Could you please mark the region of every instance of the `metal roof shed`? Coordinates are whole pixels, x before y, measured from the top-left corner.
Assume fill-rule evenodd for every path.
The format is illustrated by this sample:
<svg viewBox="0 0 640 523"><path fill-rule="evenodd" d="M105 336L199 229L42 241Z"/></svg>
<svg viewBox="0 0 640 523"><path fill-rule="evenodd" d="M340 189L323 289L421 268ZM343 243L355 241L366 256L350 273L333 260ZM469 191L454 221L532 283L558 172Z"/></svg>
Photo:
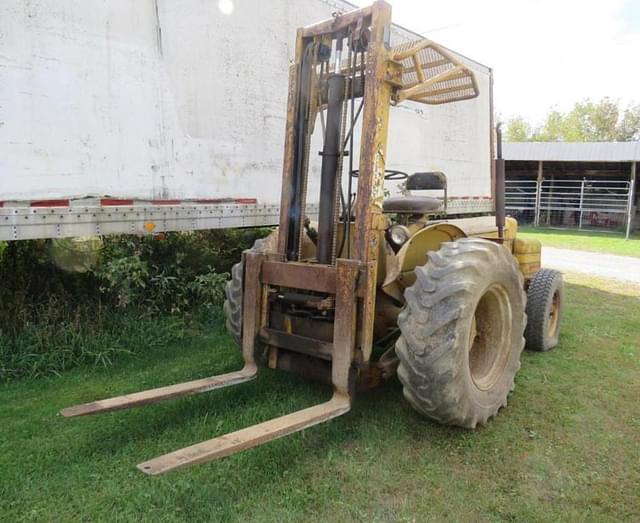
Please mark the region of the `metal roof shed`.
<svg viewBox="0 0 640 523"><path fill-rule="evenodd" d="M518 143L504 143L503 148L504 158L508 161L541 161L564 162L640 162L640 142L589 142L573 143L551 142L520 142Z"/></svg>
<svg viewBox="0 0 640 523"><path fill-rule="evenodd" d="M585 223L596 228L624 228L628 235L637 220L638 198L633 189L638 184L637 163L640 159L640 142L594 142L574 143L552 142L527 142L523 143L504 143L503 154L506 161L507 190L506 194L507 208L525 222L529 220L536 226L541 224L582 228Z"/></svg>

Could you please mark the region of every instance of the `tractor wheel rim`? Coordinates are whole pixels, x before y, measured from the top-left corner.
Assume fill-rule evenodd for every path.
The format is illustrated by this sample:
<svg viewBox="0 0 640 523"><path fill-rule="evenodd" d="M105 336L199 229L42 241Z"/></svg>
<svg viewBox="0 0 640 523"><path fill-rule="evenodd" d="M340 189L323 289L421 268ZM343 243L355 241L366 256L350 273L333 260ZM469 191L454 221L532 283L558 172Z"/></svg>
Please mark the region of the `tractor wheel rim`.
<svg viewBox="0 0 640 523"><path fill-rule="evenodd" d="M547 330L550 337L555 337L556 335L559 322L560 300L560 296L557 290L552 297L552 302L548 320Z"/></svg>
<svg viewBox="0 0 640 523"><path fill-rule="evenodd" d="M476 387L484 391L491 389L498 381L503 374L511 352L511 336L512 314L510 301L506 290L500 284L493 284L485 291L478 303L475 310L470 330L468 358L471 377Z"/></svg>

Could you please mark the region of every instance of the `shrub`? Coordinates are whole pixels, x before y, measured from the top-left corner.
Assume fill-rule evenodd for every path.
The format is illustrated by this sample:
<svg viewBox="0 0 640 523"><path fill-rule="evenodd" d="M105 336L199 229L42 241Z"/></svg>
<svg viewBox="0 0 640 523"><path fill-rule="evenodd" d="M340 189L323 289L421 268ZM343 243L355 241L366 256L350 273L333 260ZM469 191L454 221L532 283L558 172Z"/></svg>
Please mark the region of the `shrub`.
<svg viewBox="0 0 640 523"><path fill-rule="evenodd" d="M0 381L26 376L35 376L61 372L73 366L82 364L109 365L115 356L171 342L188 332L198 332L206 322L218 318L224 296L223 287L231 266L255 240L268 234L269 229L203 231L188 233L171 233L150 237L117 236L105 237L96 267L85 273L67 273L53 263L48 241L44 240L0 243L0 277L3 283L0 287Z"/></svg>

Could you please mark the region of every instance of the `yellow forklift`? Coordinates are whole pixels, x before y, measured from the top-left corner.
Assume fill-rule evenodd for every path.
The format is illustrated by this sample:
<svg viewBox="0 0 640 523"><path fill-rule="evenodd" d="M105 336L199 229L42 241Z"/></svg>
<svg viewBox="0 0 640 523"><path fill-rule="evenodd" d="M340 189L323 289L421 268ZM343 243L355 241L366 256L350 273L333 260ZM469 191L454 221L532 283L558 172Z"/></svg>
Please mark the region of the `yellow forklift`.
<svg viewBox="0 0 640 523"><path fill-rule="evenodd" d="M137 465L146 474L157 474L227 456L345 414L350 410L357 392L373 388L396 374L403 385L404 396L417 411L439 422L469 428L485 423L507 403L524 346L543 352L557 345L562 307L562 277L558 272L540 268L540 242L517 239L517 223L504 212L504 162L501 158L499 133L495 166L495 217L459 218L446 215L447 176L439 172L405 173L387 169L387 132L390 106L409 101L430 104L461 103L479 95L475 75L449 51L427 39L390 47L391 7L382 0L370 5L297 31L294 63L290 71L279 228L243 254L226 288L226 324L242 351L245 366L239 371L67 408L61 415L72 417L129 408L235 385L254 379L262 366L296 373L331 384L334 393L329 401L167 454ZM311 137L319 121L323 139L318 221L309 220L306 210ZM384 180L403 180L407 195L384 199ZM359 164L354 165L357 124L360 130ZM412 195L410 191L428 191L430 195Z"/></svg>

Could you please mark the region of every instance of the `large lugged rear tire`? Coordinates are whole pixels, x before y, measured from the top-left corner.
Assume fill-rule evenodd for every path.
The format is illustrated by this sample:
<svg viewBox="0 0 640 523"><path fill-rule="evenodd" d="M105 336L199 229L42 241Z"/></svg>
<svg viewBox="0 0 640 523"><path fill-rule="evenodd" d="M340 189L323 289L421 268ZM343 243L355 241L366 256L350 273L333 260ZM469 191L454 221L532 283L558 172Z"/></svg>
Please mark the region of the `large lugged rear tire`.
<svg viewBox="0 0 640 523"><path fill-rule="evenodd" d="M225 317L225 325L227 330L236 342L239 348L241 347L242 333L242 299L244 268L243 261L234 264L231 270L231 279L225 284L225 295L226 297L223 308ZM277 250L278 234L277 230L266 237L256 240L253 246L250 250L254 252L265 252L270 251L274 252Z"/></svg>
<svg viewBox="0 0 640 523"><path fill-rule="evenodd" d="M417 411L443 424L472 428L485 423L507 404L507 396L514 386L514 377L520 366L520 357L525 341L523 335L526 326L524 282L515 259L503 246L483 239L465 238L453 243L444 243L438 252L430 252L426 266L416 268L417 282L405 290L406 306L397 319L402 334L395 345L399 360L398 376L403 385L405 397Z"/></svg>
<svg viewBox="0 0 640 523"><path fill-rule="evenodd" d="M526 346L528 350L545 352L558 345L563 305L563 278L561 273L556 270L541 268L530 282L527 294L528 299L526 308L528 320L525 332Z"/></svg>

